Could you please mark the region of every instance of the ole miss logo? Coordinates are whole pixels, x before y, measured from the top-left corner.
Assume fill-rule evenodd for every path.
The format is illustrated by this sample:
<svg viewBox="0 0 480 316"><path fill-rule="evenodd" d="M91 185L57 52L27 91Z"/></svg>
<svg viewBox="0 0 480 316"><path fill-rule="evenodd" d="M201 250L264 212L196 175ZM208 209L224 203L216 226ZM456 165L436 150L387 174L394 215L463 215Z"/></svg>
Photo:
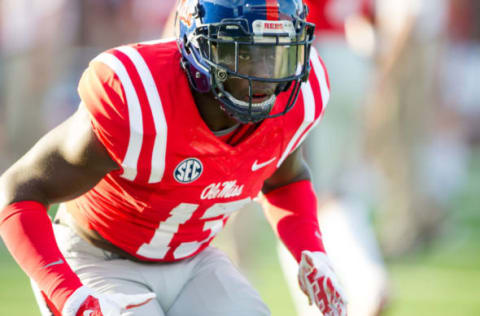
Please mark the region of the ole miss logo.
<svg viewBox="0 0 480 316"><path fill-rule="evenodd" d="M203 166L200 160L196 158L187 158L177 165L174 171L174 176L175 180L181 183L191 183L199 178L203 170Z"/></svg>

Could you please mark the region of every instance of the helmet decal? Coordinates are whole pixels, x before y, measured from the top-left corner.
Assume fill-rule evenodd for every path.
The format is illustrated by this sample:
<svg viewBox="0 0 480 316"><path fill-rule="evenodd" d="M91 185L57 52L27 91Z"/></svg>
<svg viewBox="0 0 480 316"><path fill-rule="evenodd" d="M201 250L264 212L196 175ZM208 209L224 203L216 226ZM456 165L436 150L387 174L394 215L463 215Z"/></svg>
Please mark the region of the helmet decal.
<svg viewBox="0 0 480 316"><path fill-rule="evenodd" d="M178 19L189 28L192 26L193 19L193 15L192 12L189 11L189 8L192 7L188 5L187 0L182 0L182 3L177 14L178 14Z"/></svg>

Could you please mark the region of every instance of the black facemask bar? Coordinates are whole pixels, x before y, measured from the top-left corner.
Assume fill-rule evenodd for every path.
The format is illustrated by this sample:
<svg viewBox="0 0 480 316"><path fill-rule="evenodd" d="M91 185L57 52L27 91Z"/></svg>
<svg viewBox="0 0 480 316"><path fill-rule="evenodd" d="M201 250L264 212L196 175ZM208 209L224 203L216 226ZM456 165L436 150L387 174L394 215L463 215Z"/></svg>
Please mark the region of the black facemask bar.
<svg viewBox="0 0 480 316"><path fill-rule="evenodd" d="M289 34L264 34L263 37L271 38L273 41L263 42L255 41L254 34L248 31L248 22L243 19L234 19L199 27L195 35L195 39L200 47L201 58L210 66L210 84L212 93L220 101L227 112L236 119L243 123L257 122L267 118L274 118L285 114L292 109L297 100L302 82L307 81L310 70L309 58L310 54L310 48L314 38L314 24L299 20L295 23L296 35L287 42L281 40ZM301 71L293 75L281 78L263 78L239 73L239 45L271 46L303 46L303 63ZM270 114L273 105L269 108L254 108L253 103L253 82L277 83L275 94L291 89L289 99L281 112ZM223 89L223 84L229 77L247 80L249 84L249 97L248 108L236 104L228 97L228 93ZM233 70L223 65L213 61L212 45L220 44L233 44L235 48L235 66ZM225 36L242 39L243 40L225 40ZM300 49L296 48L297 54Z"/></svg>

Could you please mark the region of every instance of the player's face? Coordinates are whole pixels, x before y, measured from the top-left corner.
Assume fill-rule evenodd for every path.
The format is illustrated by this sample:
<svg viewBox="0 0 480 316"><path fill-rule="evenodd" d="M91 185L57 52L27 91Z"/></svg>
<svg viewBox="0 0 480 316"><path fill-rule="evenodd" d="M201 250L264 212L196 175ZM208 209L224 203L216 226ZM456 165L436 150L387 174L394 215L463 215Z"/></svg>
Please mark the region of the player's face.
<svg viewBox="0 0 480 316"><path fill-rule="evenodd" d="M217 62L230 70L246 76L268 79L279 79L294 76L299 64L303 64L303 50L301 46L278 45L250 45L238 44L238 63L235 52L235 45L222 43L214 51ZM236 98L249 103L249 84L247 80L231 75L224 84L224 88ZM260 103L268 99L275 93L278 83L266 82L253 80L253 103Z"/></svg>

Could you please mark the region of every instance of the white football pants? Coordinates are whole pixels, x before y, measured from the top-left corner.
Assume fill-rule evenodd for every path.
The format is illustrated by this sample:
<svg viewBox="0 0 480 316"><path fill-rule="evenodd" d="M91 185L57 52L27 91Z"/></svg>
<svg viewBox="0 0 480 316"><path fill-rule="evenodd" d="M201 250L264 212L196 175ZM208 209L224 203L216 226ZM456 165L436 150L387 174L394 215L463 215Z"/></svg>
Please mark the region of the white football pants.
<svg viewBox="0 0 480 316"><path fill-rule="evenodd" d="M196 256L174 263L141 263L121 258L117 255L93 246L77 235L73 229L65 225L53 224L54 230L58 245L70 266L85 285L101 293L109 293L118 292L128 294L137 294L155 291L157 297L145 305L128 311L121 316L263 316L270 315L270 311L264 303L257 292L233 265L223 252L213 247L209 247ZM32 284L43 316L51 315L45 305L42 295L38 295L38 288Z"/></svg>

